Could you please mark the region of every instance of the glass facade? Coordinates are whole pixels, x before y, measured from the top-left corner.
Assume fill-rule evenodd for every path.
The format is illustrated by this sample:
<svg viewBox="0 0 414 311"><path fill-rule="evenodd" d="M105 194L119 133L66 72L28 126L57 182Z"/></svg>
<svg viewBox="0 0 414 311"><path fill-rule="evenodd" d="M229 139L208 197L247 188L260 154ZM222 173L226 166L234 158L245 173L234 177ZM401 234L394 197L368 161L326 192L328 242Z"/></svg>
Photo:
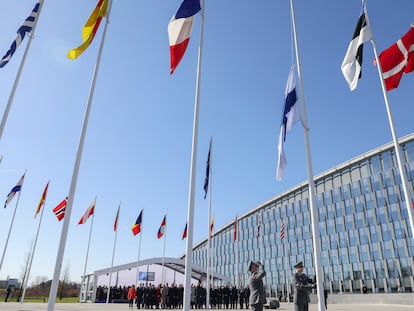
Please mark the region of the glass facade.
<svg viewBox="0 0 414 311"><path fill-rule="evenodd" d="M365 284L369 292L394 292L401 290L412 292L414 288L413 271L414 244L396 159L393 144L388 144L315 177L318 229L320 237L321 261L325 288L332 292L359 292ZM303 183L238 218L238 239L234 241L234 220L215 233L211 246L213 271L230 277L235 285L240 286L247 284L248 274L245 266L249 260L260 260L265 266L267 273L265 283L269 295L288 292L294 263L303 260L306 273L312 277L315 273L308 183ZM412 192L414 176L414 133L400 140L402 153L410 189ZM196 264L206 267L207 249L207 239L197 244L193 251L193 259ZM260 236L258 236L258 220L260 214L262 219ZM284 223L284 239L279 235Z"/></svg>

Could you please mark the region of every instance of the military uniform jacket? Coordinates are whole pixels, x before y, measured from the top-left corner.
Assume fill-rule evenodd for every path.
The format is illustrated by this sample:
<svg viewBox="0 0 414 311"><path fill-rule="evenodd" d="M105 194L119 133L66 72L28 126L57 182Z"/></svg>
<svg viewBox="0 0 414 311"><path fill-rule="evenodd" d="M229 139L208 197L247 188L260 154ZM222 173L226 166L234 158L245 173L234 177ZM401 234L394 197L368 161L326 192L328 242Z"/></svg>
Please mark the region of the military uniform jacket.
<svg viewBox="0 0 414 311"><path fill-rule="evenodd" d="M293 296L293 302L296 304L300 305L308 303L310 301L309 294L311 290L311 286L312 280L308 278L306 274L297 272L295 273L294 273L292 278Z"/></svg>
<svg viewBox="0 0 414 311"><path fill-rule="evenodd" d="M260 266L258 271L251 273L249 280L249 289L250 291L249 304L252 305L260 303L264 304L266 301L265 292L263 284L263 278L266 274L266 273L263 268L263 266Z"/></svg>

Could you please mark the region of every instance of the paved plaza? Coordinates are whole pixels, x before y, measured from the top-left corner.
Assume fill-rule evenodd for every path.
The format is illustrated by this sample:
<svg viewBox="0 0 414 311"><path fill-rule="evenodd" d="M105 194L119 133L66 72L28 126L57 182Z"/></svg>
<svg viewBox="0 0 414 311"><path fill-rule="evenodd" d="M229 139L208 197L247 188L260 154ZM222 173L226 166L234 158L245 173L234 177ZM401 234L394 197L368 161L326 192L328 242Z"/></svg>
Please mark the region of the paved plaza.
<svg viewBox="0 0 414 311"><path fill-rule="evenodd" d="M356 304L328 304L328 311L346 311L350 310L355 311L410 311L414 310L414 305L382 304ZM123 310L125 311L130 310L127 304L110 304L86 303L82 304L76 303L56 303L55 308L56 311L94 311L109 310L114 311ZM0 311L43 311L47 310L47 303L25 303L23 304L15 302L3 303L5 302L0 302ZM282 303L278 310L294 310L292 303ZM309 311L318 311L318 305L314 304L310 304ZM246 309L236 309L233 311L246 311ZM214 310L234 310L232 309L211 309ZM183 310L181 309L165 309L168 310ZM139 309L144 311L148 309ZM162 308L157 310L162 311ZM197 309L189 309L192 310L199 310ZM137 310L135 307L133 310Z"/></svg>

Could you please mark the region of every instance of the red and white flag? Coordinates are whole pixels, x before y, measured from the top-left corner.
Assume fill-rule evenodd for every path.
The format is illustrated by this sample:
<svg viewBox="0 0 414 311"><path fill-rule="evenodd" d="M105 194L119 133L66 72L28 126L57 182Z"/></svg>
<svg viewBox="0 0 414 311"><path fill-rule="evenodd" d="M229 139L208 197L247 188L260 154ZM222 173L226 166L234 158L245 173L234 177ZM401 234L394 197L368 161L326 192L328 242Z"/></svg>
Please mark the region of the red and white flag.
<svg viewBox="0 0 414 311"><path fill-rule="evenodd" d="M285 225L283 221L281 225L280 235L280 239L283 240L285 236Z"/></svg>
<svg viewBox="0 0 414 311"><path fill-rule="evenodd" d="M187 236L187 223L186 223L182 236L182 240L184 240Z"/></svg>
<svg viewBox="0 0 414 311"><path fill-rule="evenodd" d="M166 214L163 219L157 234L157 238L159 239L163 236L165 232L166 222Z"/></svg>
<svg viewBox="0 0 414 311"><path fill-rule="evenodd" d="M84 214L80 219L78 223L79 225L82 224L86 223L87 219L94 214L94 210L96 201L96 196L90 205L87 209Z"/></svg>
<svg viewBox="0 0 414 311"><path fill-rule="evenodd" d="M58 220L59 221L60 221L64 218L65 214L66 204L67 206L67 201L68 197L67 197L57 205L53 210L53 212L56 216Z"/></svg>
<svg viewBox="0 0 414 311"><path fill-rule="evenodd" d="M119 217L120 207L118 207L117 213L115 218L114 225L114 230L116 233L117 229L118 221Z"/></svg>
<svg viewBox="0 0 414 311"><path fill-rule="evenodd" d="M387 91L391 90L398 87L401 79L404 73L409 73L414 71L414 23L408 32L395 43L387 49L380 53L379 58Z"/></svg>

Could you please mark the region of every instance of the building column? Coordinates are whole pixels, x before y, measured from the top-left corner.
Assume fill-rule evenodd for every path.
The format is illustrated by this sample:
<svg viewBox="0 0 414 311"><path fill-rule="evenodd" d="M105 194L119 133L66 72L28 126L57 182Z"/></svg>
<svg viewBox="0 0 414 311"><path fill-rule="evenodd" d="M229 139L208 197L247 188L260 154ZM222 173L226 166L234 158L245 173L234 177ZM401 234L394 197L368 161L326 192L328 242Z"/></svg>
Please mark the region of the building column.
<svg viewBox="0 0 414 311"><path fill-rule="evenodd" d="M97 277L94 273L93 278L92 283L93 281L92 288L92 296L91 298L93 304L96 300L96 296L97 284Z"/></svg>
<svg viewBox="0 0 414 311"><path fill-rule="evenodd" d="M387 279L385 278L383 278L384 288L385 293L388 293Z"/></svg>
<svg viewBox="0 0 414 311"><path fill-rule="evenodd" d="M414 278L412 275L410 278L409 276L410 282L410 283L412 291L414 290Z"/></svg>
<svg viewBox="0 0 414 311"><path fill-rule="evenodd" d="M370 280L371 286L373 293L375 293L375 283L373 279Z"/></svg>

